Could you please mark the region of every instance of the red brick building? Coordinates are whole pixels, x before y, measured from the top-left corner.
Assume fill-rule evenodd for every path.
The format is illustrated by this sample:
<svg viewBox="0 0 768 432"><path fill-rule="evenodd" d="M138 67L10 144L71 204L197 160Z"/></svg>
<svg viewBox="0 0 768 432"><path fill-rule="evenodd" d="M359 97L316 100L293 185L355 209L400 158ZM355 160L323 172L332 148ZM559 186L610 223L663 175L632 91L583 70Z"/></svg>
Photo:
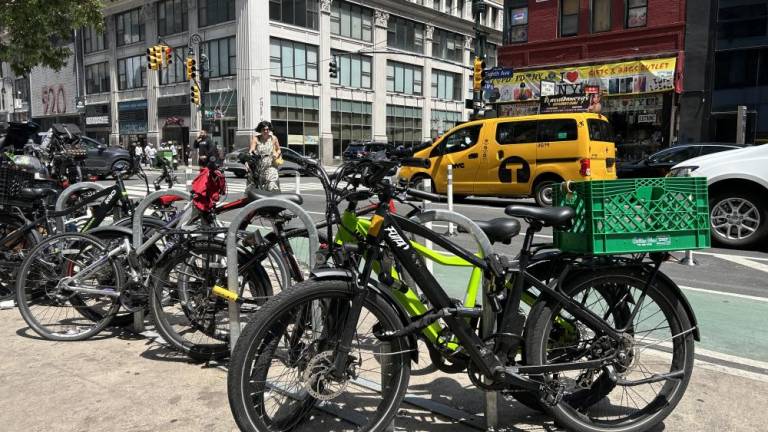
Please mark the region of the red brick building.
<svg viewBox="0 0 768 432"><path fill-rule="evenodd" d="M497 108L501 114L512 115L528 114L538 111L539 81L555 81L559 93L582 93L585 86L599 86L602 99L602 111L611 121L616 131L619 157L636 158L670 145L676 138L678 96L681 86L685 30L686 0L505 0L505 17L504 46L498 50L498 65L515 69L514 77L494 82L500 96Z"/></svg>

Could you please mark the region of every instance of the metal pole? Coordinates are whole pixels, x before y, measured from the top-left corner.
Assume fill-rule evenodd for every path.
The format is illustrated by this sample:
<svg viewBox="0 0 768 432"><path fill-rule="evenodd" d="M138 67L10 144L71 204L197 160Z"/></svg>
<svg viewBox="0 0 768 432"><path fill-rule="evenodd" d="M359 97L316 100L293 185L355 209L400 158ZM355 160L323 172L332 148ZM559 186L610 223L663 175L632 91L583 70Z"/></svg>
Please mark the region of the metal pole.
<svg viewBox="0 0 768 432"><path fill-rule="evenodd" d="M186 169L185 167L185 181L187 189L191 194L192 190L192 172L191 168L187 167Z"/></svg>
<svg viewBox="0 0 768 432"><path fill-rule="evenodd" d="M452 164L447 164L447 189L448 211L451 212L453 211L453 168ZM455 235L454 229L454 225L452 223L448 223L448 235Z"/></svg>
<svg viewBox="0 0 768 432"><path fill-rule="evenodd" d="M425 191L431 191L431 182L432 184L430 177L422 180L423 187ZM433 260L426 260L426 266L430 273L434 273L433 270ZM426 199L422 201L422 211L426 211L428 206L431 202ZM425 244L426 248L431 250L433 246L433 242L430 240L426 240ZM425 227L430 230L432 229L432 222L425 223Z"/></svg>
<svg viewBox="0 0 768 432"><path fill-rule="evenodd" d="M380 345L381 383L381 388L382 394L389 390L391 380L394 373L394 366L391 357L392 348L389 342L382 342ZM385 426L384 431L389 432L394 432L395 428L395 421L394 418L389 424Z"/></svg>
<svg viewBox="0 0 768 432"><path fill-rule="evenodd" d="M481 16L485 11L486 6L482 0L473 0L472 5L472 11L475 22L474 26L475 34L475 56L484 59L484 35L481 29ZM473 91L473 101L475 102L473 108L473 115L478 115L482 101L482 88L478 91Z"/></svg>
<svg viewBox="0 0 768 432"><path fill-rule="evenodd" d="M296 171L295 176L295 192L296 194L300 194L301 192L301 176L299 171Z"/></svg>
<svg viewBox="0 0 768 432"><path fill-rule="evenodd" d="M697 262L695 261L694 254L692 250L687 250L689 251L685 251L685 257L682 261L681 259L681 264L689 266L696 266Z"/></svg>
<svg viewBox="0 0 768 432"><path fill-rule="evenodd" d="M737 107L737 129L736 144L745 144L746 140L747 113L747 107L742 105Z"/></svg>

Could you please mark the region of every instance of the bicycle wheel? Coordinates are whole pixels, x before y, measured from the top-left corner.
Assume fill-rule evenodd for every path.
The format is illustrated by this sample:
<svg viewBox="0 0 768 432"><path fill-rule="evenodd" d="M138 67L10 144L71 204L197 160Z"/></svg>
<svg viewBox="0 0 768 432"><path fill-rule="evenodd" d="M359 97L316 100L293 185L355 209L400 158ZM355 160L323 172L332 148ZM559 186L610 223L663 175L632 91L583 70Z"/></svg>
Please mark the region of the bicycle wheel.
<svg viewBox="0 0 768 432"><path fill-rule="evenodd" d="M14 285L16 280L16 272L23 261L25 255L37 242L37 238L32 232L28 232L20 239L10 244L6 244L0 245L0 301L12 299L15 295ZM0 214L0 239L25 225L25 223L20 219L7 214Z"/></svg>
<svg viewBox="0 0 768 432"><path fill-rule="evenodd" d="M354 293L353 285L345 281L310 281L295 285L270 299L251 323L246 326L233 352L228 375L228 391L230 406L238 426L244 431L286 431L351 430L358 431L381 430L393 419L407 388L410 372L410 347L407 339L402 336L383 344L373 332L403 329L402 321L393 307L372 291L368 292L358 321L345 368L340 377L333 375L332 366L339 340Z"/></svg>
<svg viewBox="0 0 768 432"><path fill-rule="evenodd" d="M564 386L563 400L547 410L558 423L569 430L580 431L614 431L631 432L648 430L668 416L682 398L690 378L693 366L694 342L689 318L675 289L666 279L658 278L640 305L640 295L646 282L647 274L633 269L614 269L582 274L567 283L564 291L586 308L601 317L615 329L627 328L621 343L617 343L571 315L553 300L545 300L536 304L532 310L530 332L526 335L527 363L531 365L589 360L614 355L613 359L603 368L578 370L544 376L550 384ZM630 316L622 314L619 320L612 311L623 304L628 305L629 310L640 309L628 326ZM558 320L566 319L577 332L573 335L563 335ZM668 378L660 379L663 374Z"/></svg>
<svg viewBox="0 0 768 432"><path fill-rule="evenodd" d="M229 309L227 301L211 294L214 285L227 286L227 252L225 244L215 241L191 241L179 245L166 258L163 265L153 271L150 299L150 310L158 331L166 341L176 349L197 360L206 360L226 357L229 353ZM272 293L268 276L259 263L239 267L239 296L255 301L256 304L245 303L240 308L240 318L242 322L247 322Z"/></svg>
<svg viewBox="0 0 768 432"><path fill-rule="evenodd" d="M21 268L17 279L16 294L20 312L30 328L46 339L61 341L86 340L96 334L109 324L119 308L118 297L122 284L122 273L115 260L105 257L108 251L104 244L92 236L75 233L66 233L47 238L30 251ZM92 264L96 267L77 283L77 287L99 292L73 291L73 285L67 281Z"/></svg>

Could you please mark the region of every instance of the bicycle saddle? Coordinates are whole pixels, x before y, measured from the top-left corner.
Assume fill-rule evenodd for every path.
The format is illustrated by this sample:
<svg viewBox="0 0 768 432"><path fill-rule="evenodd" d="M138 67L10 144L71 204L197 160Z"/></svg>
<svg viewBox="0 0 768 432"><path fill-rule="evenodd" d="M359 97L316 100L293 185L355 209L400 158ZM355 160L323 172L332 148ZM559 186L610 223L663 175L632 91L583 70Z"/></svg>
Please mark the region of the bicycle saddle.
<svg viewBox="0 0 768 432"><path fill-rule="evenodd" d="M267 198L273 198L282 199L299 205L303 205L303 198L297 194L293 194L278 192L277 191L273 192L261 190L251 186L246 189L246 196L252 201Z"/></svg>
<svg viewBox="0 0 768 432"><path fill-rule="evenodd" d="M544 208L520 205L511 205L505 208L505 213L509 216L538 221L542 222L545 226L549 226L562 227L570 224L575 215L575 211L569 207L558 207Z"/></svg>
<svg viewBox="0 0 768 432"><path fill-rule="evenodd" d="M48 188L22 188L19 195L21 199L26 200L35 200L44 198L51 195L54 195L58 192L54 189Z"/></svg>
<svg viewBox="0 0 768 432"><path fill-rule="evenodd" d="M503 218L498 218L487 221L476 221L476 223L487 236L492 244L498 242L506 244L510 244L512 238L519 234L521 227L520 223L517 219Z"/></svg>

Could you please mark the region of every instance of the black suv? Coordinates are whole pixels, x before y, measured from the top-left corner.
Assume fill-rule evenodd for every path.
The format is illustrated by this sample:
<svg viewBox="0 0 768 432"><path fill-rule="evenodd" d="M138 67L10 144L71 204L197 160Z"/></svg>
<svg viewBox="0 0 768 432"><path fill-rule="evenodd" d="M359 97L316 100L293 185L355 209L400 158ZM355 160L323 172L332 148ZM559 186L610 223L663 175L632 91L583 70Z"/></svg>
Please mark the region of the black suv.
<svg viewBox="0 0 768 432"><path fill-rule="evenodd" d="M392 144L377 142L366 141L362 142L358 141L349 144L342 154L342 160L345 161L357 159L368 156L369 154L378 152L384 150L388 150L393 149Z"/></svg>

